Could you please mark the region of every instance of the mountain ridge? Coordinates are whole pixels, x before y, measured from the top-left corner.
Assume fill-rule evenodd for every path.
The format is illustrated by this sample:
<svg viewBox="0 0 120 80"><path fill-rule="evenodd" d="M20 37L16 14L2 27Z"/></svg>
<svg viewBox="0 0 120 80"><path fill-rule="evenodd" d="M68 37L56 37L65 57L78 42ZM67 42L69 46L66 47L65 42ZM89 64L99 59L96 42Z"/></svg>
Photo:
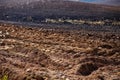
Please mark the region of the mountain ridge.
<svg viewBox="0 0 120 80"><path fill-rule="evenodd" d="M1 14L0 19L3 20L13 20L22 21L26 21L27 17L31 16L32 17L34 21L38 21L45 20L47 18L56 18L54 19L62 18L79 19L83 18L84 19L114 19L119 20L120 18L120 8L117 6L100 5L87 3L82 2L78 2L62 0L63 1L57 0L47 0L44 2L41 1L43 0L37 0L39 1L36 0L36 1L20 5L15 4L15 6L9 5L1 6L0 8L2 9L0 9L2 13L0 13Z"/></svg>

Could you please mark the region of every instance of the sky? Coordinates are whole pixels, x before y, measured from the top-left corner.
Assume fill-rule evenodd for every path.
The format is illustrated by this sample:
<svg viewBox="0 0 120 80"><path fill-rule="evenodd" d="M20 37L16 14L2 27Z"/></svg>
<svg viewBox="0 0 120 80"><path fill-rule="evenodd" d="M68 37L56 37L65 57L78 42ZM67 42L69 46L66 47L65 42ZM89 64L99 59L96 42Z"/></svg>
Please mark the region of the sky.
<svg viewBox="0 0 120 80"><path fill-rule="evenodd" d="M73 1L77 1L86 2L93 3L102 4L115 5L119 5L120 7L120 0L71 0Z"/></svg>

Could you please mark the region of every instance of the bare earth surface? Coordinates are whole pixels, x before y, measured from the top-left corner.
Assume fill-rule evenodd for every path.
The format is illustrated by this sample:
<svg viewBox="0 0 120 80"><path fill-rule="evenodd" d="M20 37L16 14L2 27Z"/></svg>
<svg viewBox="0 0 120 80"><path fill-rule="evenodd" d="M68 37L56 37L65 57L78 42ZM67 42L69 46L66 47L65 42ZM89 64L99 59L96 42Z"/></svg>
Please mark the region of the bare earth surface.
<svg viewBox="0 0 120 80"><path fill-rule="evenodd" d="M82 31L67 31L50 29L34 28L18 26L2 24L0 26L0 78L1 78L5 75L7 75L9 80L120 80L120 34L116 34L104 32L98 32L100 33L94 32Z"/></svg>

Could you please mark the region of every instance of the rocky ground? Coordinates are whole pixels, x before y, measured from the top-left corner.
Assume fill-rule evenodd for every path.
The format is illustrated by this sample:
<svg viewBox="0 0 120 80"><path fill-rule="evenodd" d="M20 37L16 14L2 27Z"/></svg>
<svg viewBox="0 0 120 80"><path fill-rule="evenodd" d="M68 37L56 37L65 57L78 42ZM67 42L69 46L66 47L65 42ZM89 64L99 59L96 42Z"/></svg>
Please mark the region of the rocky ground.
<svg viewBox="0 0 120 80"><path fill-rule="evenodd" d="M35 28L18 26L7 24L0 24L0 77L2 80L2 77L7 76L9 80L120 80L120 34L115 34L108 32L93 32L81 30L79 31L68 31L51 29Z"/></svg>

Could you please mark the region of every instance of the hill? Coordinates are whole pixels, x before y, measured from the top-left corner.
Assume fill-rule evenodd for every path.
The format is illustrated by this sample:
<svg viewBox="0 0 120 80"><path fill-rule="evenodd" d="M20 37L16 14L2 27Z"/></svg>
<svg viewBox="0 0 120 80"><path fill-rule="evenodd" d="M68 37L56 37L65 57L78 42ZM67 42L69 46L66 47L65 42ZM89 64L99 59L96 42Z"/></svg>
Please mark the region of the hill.
<svg viewBox="0 0 120 80"><path fill-rule="evenodd" d="M119 6L114 6L102 5L86 3L81 2L77 2L65 0L34 0L36 1L31 0L28 2L25 0L27 2L22 2L23 0L18 5L18 2L8 2L0 3L0 19L3 20L21 21L28 21L39 22L46 19L47 18L57 19L60 18L67 19L65 18L76 19L90 19L94 20L103 19L109 19L114 20L112 19L119 20L120 16L120 10Z"/></svg>

